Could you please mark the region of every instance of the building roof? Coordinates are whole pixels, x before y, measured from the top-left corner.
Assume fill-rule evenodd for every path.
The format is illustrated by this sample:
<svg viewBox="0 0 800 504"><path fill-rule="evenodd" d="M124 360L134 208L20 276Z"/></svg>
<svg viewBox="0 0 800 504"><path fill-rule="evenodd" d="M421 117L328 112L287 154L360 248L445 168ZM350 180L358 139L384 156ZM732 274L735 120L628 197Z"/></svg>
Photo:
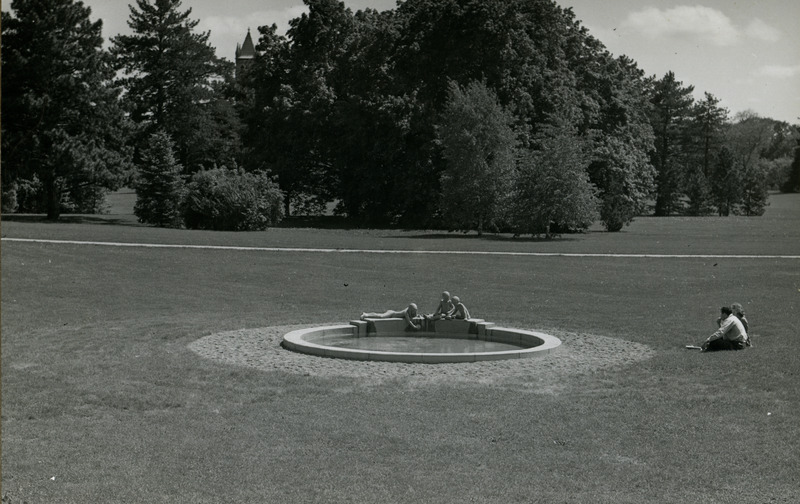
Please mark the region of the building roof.
<svg viewBox="0 0 800 504"><path fill-rule="evenodd" d="M244 41L241 45L237 44L236 55L236 59L251 59L255 57L255 50L253 42L250 34L250 30L249 28Z"/></svg>

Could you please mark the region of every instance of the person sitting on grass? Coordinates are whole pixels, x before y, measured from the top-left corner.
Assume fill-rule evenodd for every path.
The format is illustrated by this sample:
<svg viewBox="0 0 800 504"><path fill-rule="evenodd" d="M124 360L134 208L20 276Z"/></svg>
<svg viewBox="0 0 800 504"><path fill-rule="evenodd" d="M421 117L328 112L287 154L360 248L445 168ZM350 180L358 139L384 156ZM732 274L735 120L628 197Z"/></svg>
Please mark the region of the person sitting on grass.
<svg viewBox="0 0 800 504"><path fill-rule="evenodd" d="M410 326L416 330L419 330L422 326L415 323L414 319L417 315L418 306L414 303L410 303L409 306L404 309L399 311L391 310L381 313L371 313L363 312L359 318L363 320L371 318L376 319L399 318L403 318L407 323Z"/></svg>
<svg viewBox="0 0 800 504"><path fill-rule="evenodd" d="M457 320L466 320L471 317L469 317L469 311L467 308L458 296L453 296L453 302L456 306L455 310L453 310L453 318Z"/></svg>
<svg viewBox="0 0 800 504"><path fill-rule="evenodd" d="M745 330L746 334L746 339L745 343L748 347L752 346L749 331L749 325L744 312L742 305L739 303L732 303L730 309L731 307L732 314L738 318L742 324ZM718 327L720 327L724 317L719 317L716 321Z"/></svg>
<svg viewBox="0 0 800 504"><path fill-rule="evenodd" d="M425 316L431 320L438 320L450 317L455 309L455 307L451 299L449 291L443 291L441 298L436 310L433 314Z"/></svg>
<svg viewBox="0 0 800 504"><path fill-rule="evenodd" d="M733 313L730 307L724 306L720 310L721 314L720 321L720 326L718 330L710 336L707 339L701 346L702 351L731 350L740 350L745 348L747 339L747 333L742 323Z"/></svg>
<svg viewBox="0 0 800 504"><path fill-rule="evenodd" d="M733 303L731 306L732 313L740 320L745 330L746 334L746 346L750 347L752 346L750 334L749 325L744 312L742 305L739 303Z"/></svg>

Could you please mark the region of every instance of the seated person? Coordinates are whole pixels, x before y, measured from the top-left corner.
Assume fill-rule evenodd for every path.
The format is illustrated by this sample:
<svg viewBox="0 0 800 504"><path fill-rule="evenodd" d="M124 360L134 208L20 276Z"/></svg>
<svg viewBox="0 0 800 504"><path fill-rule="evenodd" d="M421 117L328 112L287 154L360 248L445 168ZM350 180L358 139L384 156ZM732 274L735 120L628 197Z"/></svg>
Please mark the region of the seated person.
<svg viewBox="0 0 800 504"><path fill-rule="evenodd" d="M453 296L452 298L454 305L455 303L455 308L453 314L453 318L457 319L461 319L465 320L470 318L469 312L465 305L461 302L459 296Z"/></svg>
<svg viewBox="0 0 800 504"><path fill-rule="evenodd" d="M445 318L451 317L455 307L451 299L450 295L448 291L444 291L442 294L441 299L438 305L436 311L432 314L425 317L433 320L437 320Z"/></svg>
<svg viewBox="0 0 800 504"><path fill-rule="evenodd" d="M732 312L731 308L725 306L720 309L721 314L720 321L720 326L718 330L710 336L707 339L701 346L702 351L731 350L740 350L745 348L747 338L747 334L742 323Z"/></svg>
<svg viewBox="0 0 800 504"><path fill-rule="evenodd" d="M739 303L734 303L730 306L732 314L739 319L743 326L747 334L745 343L747 347L752 346L749 333L749 325L744 312L742 305ZM721 317L717 319L717 326L720 327L723 320L723 318Z"/></svg>
<svg viewBox="0 0 800 504"><path fill-rule="evenodd" d="M732 313L740 320L747 334L746 337L746 346L752 346L750 336L749 325L744 312L742 305L739 303L733 303L731 306Z"/></svg>
<svg viewBox="0 0 800 504"><path fill-rule="evenodd" d="M363 312L360 317L361 320L372 318L378 319L397 318L402 318L406 320L407 324L416 330L420 329L421 325L416 324L413 320L417 315L417 305L414 303L410 303L409 306L404 309L399 311L391 310L381 313L371 313Z"/></svg>

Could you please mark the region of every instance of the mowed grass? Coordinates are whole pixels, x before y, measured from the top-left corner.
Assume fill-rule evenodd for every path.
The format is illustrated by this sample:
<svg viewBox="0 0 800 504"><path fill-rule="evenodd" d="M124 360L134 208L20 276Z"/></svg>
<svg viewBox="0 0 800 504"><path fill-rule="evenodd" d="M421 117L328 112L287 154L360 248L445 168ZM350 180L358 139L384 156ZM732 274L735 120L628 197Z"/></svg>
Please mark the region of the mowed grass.
<svg viewBox="0 0 800 504"><path fill-rule="evenodd" d="M753 502L800 502L800 259L559 257L361 254L126 248L3 241L2 246L2 493L10 502L454 502ZM411 386L400 379L368 384L362 380L259 371L203 360L186 347L199 337L227 330L290 324L347 321L366 309L400 308L412 300L431 311L442 288L463 296L473 315L510 326L601 335L649 345L655 352L650 360L570 377L551 392L531 392L525 383ZM800 255L800 196L774 195L766 215L760 218L642 218L619 234L593 232L551 241L413 231L277 229L256 233L222 233L164 230L140 226L122 210L102 217L73 217L55 225L25 216L2 222L3 237L248 246L425 250L782 255ZM755 347L746 351L702 354L682 348L711 334L720 304L743 302L753 328Z"/></svg>

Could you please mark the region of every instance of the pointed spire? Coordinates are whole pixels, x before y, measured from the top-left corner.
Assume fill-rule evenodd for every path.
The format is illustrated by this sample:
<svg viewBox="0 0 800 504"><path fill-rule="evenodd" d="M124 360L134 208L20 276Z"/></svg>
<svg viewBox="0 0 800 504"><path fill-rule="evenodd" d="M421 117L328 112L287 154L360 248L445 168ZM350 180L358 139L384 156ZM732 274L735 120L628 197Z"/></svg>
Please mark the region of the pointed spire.
<svg viewBox="0 0 800 504"><path fill-rule="evenodd" d="M251 36L250 32L250 28L248 28L247 34L243 43L240 47L237 48L237 58L245 58L250 59L255 56L255 50L253 42Z"/></svg>

